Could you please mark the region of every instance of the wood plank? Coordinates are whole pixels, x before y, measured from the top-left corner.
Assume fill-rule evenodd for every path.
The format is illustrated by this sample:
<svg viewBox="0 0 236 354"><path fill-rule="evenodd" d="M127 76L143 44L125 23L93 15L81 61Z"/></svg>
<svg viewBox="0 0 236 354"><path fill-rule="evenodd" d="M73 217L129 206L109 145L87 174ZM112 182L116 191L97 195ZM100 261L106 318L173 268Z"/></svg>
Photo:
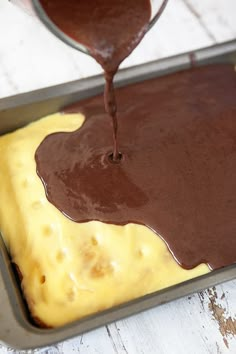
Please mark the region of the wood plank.
<svg viewBox="0 0 236 354"><path fill-rule="evenodd" d="M232 336L233 331L227 335L228 349L225 343L222 335L219 330L219 324L217 319L213 316L209 306L212 300L211 294L218 293L218 299L215 300L221 308L228 308L229 313L225 312L225 319L231 316L235 318L236 281L232 284L222 285L213 290L206 291L201 293L203 300L200 301L198 294L185 298L135 316L131 319L126 319L111 325L111 333L116 340L117 336L114 332L119 328L119 335L123 342L128 353L134 354L137 353L167 353L184 354L187 352L187 348L191 348L191 353L217 353L217 350L222 353L236 352L236 338ZM226 291L231 294L221 300L222 294Z"/></svg>
<svg viewBox="0 0 236 354"><path fill-rule="evenodd" d="M201 27L205 28L206 32L213 38L218 42L221 42L236 37L236 0L214 0L216 1L208 0L201 1L189 0L184 0L185 4L189 10L198 21Z"/></svg>

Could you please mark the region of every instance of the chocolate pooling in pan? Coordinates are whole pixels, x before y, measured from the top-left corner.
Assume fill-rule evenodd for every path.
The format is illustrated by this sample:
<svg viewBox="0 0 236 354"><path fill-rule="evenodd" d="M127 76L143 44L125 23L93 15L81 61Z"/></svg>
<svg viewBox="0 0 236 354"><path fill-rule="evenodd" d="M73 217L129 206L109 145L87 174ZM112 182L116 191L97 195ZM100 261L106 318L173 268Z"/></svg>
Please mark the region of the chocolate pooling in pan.
<svg viewBox="0 0 236 354"><path fill-rule="evenodd" d="M82 112L86 118L82 128L72 133L55 133L47 136L36 151L37 171L43 182L48 200L65 215L75 222L83 222L94 220L120 225L124 225L131 222L145 225L161 236L180 265L188 270L202 263L208 263L211 268L218 268L236 262L236 77L233 66L217 64L193 69L150 80L123 88L117 89L120 149L123 153L118 164L110 160L113 143L104 109L103 96L98 96L82 101L65 109L67 113Z"/></svg>

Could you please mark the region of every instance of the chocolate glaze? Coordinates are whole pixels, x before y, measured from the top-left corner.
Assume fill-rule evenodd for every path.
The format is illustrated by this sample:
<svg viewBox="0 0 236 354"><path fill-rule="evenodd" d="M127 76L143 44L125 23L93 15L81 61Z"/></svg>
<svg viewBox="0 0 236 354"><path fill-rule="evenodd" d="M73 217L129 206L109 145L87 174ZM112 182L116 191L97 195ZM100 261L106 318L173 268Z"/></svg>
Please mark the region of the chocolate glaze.
<svg viewBox="0 0 236 354"><path fill-rule="evenodd" d="M36 151L37 171L44 184L48 200L67 216L77 222L95 220L122 225L132 222L146 225L162 237L177 260L184 268L190 269L203 262L208 264L214 269L236 262L236 76L233 66L221 64L193 69L118 89L117 96L120 109L118 113L120 127L119 132L120 145L123 156L119 164L112 163L108 157L112 150L112 142L101 96L94 97L67 108L66 112L81 112L85 114L86 120L80 129L71 133L56 133L47 136Z"/></svg>
<svg viewBox="0 0 236 354"><path fill-rule="evenodd" d="M39 0L50 19L65 33L72 38L85 46L93 57L100 63L105 72L106 85L104 99L105 97L105 107L107 112L111 118L113 123L113 151L114 161L118 156L117 128L116 103L114 92L113 81L114 76L117 71L120 64L133 50L141 40L147 30L149 21L151 16L151 7L150 0L112 0L98 0L94 1L88 0L84 1L72 0Z"/></svg>

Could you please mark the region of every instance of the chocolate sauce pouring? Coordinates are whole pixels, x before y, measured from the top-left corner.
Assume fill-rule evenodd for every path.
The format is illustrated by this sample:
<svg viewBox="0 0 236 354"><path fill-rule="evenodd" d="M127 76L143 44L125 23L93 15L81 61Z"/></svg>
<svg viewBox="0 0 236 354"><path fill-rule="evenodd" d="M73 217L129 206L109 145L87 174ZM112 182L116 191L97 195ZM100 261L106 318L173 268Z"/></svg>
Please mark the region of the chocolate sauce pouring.
<svg viewBox="0 0 236 354"><path fill-rule="evenodd" d="M132 222L147 225L163 238L179 263L187 269L192 268L201 263L208 263L213 269L236 262L236 77L232 65L217 65L210 67L197 68L163 78L152 80L117 90L119 130L117 133L117 112L113 83L114 76L121 62L129 55L145 34L151 15L150 0L100 0L94 1L63 0L53 1L41 0L41 4L54 23L65 33L87 47L92 55L102 66L105 72L106 83L105 94L105 107L113 121L113 155L111 152L112 140L102 97L98 96L79 103L66 109L67 112L81 112L85 114L86 119L83 125L78 131L71 133L59 133L48 135L36 151L37 171L44 184L48 200L68 217L77 222L95 220L122 225ZM118 133L120 147L116 146Z"/></svg>
<svg viewBox="0 0 236 354"><path fill-rule="evenodd" d="M143 37L147 30L151 16L151 5L150 0L98 0L94 1L88 0L84 1L72 0L58 0L54 1L48 0L40 0L41 5L49 17L64 33L89 49L90 53L103 68L105 73L106 85L104 93L105 103L105 108L112 120L113 124L113 158L116 162L119 158L119 153L117 137L117 131L118 127L116 113L117 110L113 83L113 79L121 62L131 53Z"/></svg>
<svg viewBox="0 0 236 354"><path fill-rule="evenodd" d="M159 234L165 241L179 263L188 270L203 262L215 269L236 262L236 74L232 65L222 65L218 64L189 70L122 88L117 89L119 132L120 148L123 154L122 161L117 164L110 162L108 156L112 142L102 96L88 99L66 109L67 112L81 112L85 114L86 120L80 129L71 133L57 133L47 136L38 148L36 153L37 171L44 183L48 200L67 216L77 222L96 220L121 225L132 222L146 225Z"/></svg>

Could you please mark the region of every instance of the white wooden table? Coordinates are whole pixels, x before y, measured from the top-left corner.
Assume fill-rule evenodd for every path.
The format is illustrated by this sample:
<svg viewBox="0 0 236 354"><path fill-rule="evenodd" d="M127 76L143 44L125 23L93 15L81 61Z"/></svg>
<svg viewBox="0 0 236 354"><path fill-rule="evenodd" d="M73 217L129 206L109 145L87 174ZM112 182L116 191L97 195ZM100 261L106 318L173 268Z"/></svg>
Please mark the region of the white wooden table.
<svg viewBox="0 0 236 354"><path fill-rule="evenodd" d="M91 354L147 354L173 354L236 353L236 280L185 298L118 322L50 348L38 351L45 354L70 354L74 353ZM55 38L41 25L4 0L0 0L0 98L11 95L61 83L96 74L101 71L98 65L90 58L68 47ZM228 40L236 37L236 0L170 0L168 7L157 25L153 28L133 54L123 63L123 67L145 62ZM0 346L0 354L5 354L13 350Z"/></svg>

